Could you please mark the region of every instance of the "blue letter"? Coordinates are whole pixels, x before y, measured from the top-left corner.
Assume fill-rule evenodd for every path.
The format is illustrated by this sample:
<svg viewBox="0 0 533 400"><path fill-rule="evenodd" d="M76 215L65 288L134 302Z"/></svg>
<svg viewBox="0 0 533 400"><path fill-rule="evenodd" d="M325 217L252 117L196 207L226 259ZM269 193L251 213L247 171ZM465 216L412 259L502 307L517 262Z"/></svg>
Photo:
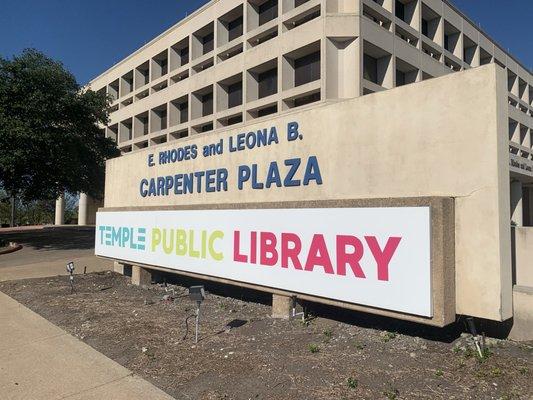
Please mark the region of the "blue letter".
<svg viewBox="0 0 533 400"><path fill-rule="evenodd" d="M140 183L140 193L142 197L146 197L148 193L146 188L143 187L148 185L148 183L147 179L142 179Z"/></svg>
<svg viewBox="0 0 533 400"><path fill-rule="evenodd" d="M308 185L310 180L315 180L317 185L321 185L322 183L321 173L316 156L309 157L304 176L303 184Z"/></svg>
<svg viewBox="0 0 533 400"><path fill-rule="evenodd" d="M284 180L284 185L285 187L294 186L300 186L301 184L300 180L293 180L293 178L299 167L301 162L301 158L295 158L293 159L288 159L284 162L286 166L290 166L291 167L286 176Z"/></svg>
<svg viewBox="0 0 533 400"><path fill-rule="evenodd" d="M296 140L299 136L299 134L298 130L299 126L297 122L292 122L288 123L288 131L287 135L288 141L292 141Z"/></svg>
<svg viewBox="0 0 533 400"><path fill-rule="evenodd" d="M247 165L242 165L238 167L238 188L239 190L243 190L243 184L244 182L249 180L250 176L250 169Z"/></svg>

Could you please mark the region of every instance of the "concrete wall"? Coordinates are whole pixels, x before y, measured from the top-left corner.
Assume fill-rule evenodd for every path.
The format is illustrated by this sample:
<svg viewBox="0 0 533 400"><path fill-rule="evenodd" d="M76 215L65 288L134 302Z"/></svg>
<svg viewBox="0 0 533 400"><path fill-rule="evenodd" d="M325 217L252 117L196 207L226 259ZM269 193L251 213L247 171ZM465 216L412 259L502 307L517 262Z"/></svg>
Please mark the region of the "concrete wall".
<svg viewBox="0 0 533 400"><path fill-rule="evenodd" d="M375 94L288 114L236 129L195 136L178 143L169 143L110 160L107 165L105 207L124 207L261 202L442 196L455 198L456 296L456 312L494 320L504 320L512 316L512 288L509 210L508 142L504 133L507 122L506 86L507 78L501 67L490 65L475 69ZM147 168L147 156L151 153L189 144L206 145L242 132L276 126L282 135L290 121L298 121L303 140L289 143L282 137L278 145L222 155ZM257 163L260 176L264 176L271 161L299 157L305 161L309 155L315 155L319 160L323 181L321 185L255 190L247 186L238 191L235 177L237 165ZM191 194L185 196L141 197L139 193L140 179L220 167L230 170L228 192Z"/></svg>
<svg viewBox="0 0 533 400"><path fill-rule="evenodd" d="M487 36L478 26L445 0L413 0L406 3L406 19L396 17L396 2L392 0L309 0L296 7L294 0L278 1L278 18L258 26L257 5L261 1L225 0L212 0L89 83L92 89L109 93L115 100L111 106L109 126L105 129L107 136L118 140L118 146L123 154L211 129L216 130L230 125L239 126L261 118L266 109L279 115L306 101L323 102L354 97L475 67L488 63L497 63L506 68L509 85L505 95L509 100L511 146L515 163L533 166L530 136L533 126L533 75ZM245 96L241 105L229 108L218 98L224 91L214 90L214 111L203 116L195 99L198 92L213 85L219 86L237 73L242 79ZM305 50L309 45L319 47L321 55L321 78L294 88L293 70L287 59ZM278 66L278 92L259 99L252 76L266 61ZM155 119L150 132L131 134L130 121L146 113ZM376 57L380 78L374 82L364 78L364 54ZM242 13L244 29L243 34L228 43L227 22ZM172 111L172 102L183 97L189 100L188 119L178 122ZM215 48L205 55L198 39L211 29L215 37ZM421 30L422 20L429 11L437 33L424 35ZM153 110L169 107L168 124L160 123ZM182 63L175 51L189 45L191 56ZM522 181L525 176L533 178L533 172L511 166ZM445 33L456 46L445 48ZM161 70L161 61L168 57L166 72ZM142 72L149 68L147 81Z"/></svg>
<svg viewBox="0 0 533 400"><path fill-rule="evenodd" d="M515 285L533 288L533 227L513 227L514 249Z"/></svg>

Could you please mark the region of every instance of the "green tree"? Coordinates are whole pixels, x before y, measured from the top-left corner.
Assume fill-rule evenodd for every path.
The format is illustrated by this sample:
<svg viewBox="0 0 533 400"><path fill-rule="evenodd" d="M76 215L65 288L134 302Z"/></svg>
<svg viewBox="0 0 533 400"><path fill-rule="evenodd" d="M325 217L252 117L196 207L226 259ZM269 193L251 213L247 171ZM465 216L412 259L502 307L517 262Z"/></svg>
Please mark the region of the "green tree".
<svg viewBox="0 0 533 400"><path fill-rule="evenodd" d="M104 95L81 87L61 63L53 60L37 50L29 49L9 60L0 57L0 185L8 195L29 202L36 200L53 200L65 191L72 193L83 192L98 199L102 197L104 182L105 160L119 154L113 139L105 138L100 127L108 122L108 98Z"/></svg>

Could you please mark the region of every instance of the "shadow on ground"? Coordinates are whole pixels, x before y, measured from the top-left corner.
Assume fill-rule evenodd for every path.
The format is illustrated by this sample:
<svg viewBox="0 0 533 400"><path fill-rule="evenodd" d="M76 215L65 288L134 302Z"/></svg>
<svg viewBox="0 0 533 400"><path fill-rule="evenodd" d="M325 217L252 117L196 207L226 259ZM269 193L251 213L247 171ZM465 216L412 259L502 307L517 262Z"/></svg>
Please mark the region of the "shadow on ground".
<svg viewBox="0 0 533 400"><path fill-rule="evenodd" d="M94 229L84 228L69 227L67 228L47 228L36 230L31 230L20 232L12 232L0 233L0 237L6 241L16 242L26 247L32 247L38 250L86 250L94 248L95 233Z"/></svg>
<svg viewBox="0 0 533 400"><path fill-rule="evenodd" d="M370 314L312 302L303 303L309 318L320 317L360 327L392 332L439 342L450 343L460 337L461 333L468 331L464 316L458 316L456 322L443 328L433 327L387 317ZM198 279L162 272L157 272L153 276L155 282L162 283L175 284L184 287L188 287L196 285L203 285L208 293L260 304L272 305L272 295L269 293ZM497 338L506 338L512 324L512 320L504 324L498 324L487 320L475 319L476 325L479 333L485 333L489 336Z"/></svg>

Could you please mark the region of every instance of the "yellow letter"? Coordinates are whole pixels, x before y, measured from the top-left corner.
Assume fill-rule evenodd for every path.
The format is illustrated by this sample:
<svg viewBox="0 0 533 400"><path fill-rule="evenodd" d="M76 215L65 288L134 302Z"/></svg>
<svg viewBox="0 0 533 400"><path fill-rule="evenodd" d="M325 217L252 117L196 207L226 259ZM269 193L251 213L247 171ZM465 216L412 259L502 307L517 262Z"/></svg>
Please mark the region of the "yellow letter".
<svg viewBox="0 0 533 400"><path fill-rule="evenodd" d="M153 228L152 230L151 247L151 251L154 252L157 245L159 245L161 240L161 233L160 229L156 228Z"/></svg>
<svg viewBox="0 0 533 400"><path fill-rule="evenodd" d="M174 229L164 229L163 232L163 249L166 254L170 254L172 252L174 243ZM169 234L168 240L167 242L167 234Z"/></svg>
<svg viewBox="0 0 533 400"><path fill-rule="evenodd" d="M189 230L189 255L190 257L199 258L200 254L199 251L194 249L194 232L193 230Z"/></svg>
<svg viewBox="0 0 533 400"><path fill-rule="evenodd" d="M218 230L219 231L215 231L210 235L209 240L209 251L210 255L214 260L219 261L223 260L223 253L221 252L216 252L214 248L213 243L216 239L223 239L224 235L224 233L223 232Z"/></svg>
<svg viewBox="0 0 533 400"><path fill-rule="evenodd" d="M201 258L204 259L206 258L206 237L207 233L204 229L201 234Z"/></svg>
<svg viewBox="0 0 533 400"><path fill-rule="evenodd" d="M183 256L185 256L187 252L186 234L184 230L180 229L176 231L176 255Z"/></svg>

